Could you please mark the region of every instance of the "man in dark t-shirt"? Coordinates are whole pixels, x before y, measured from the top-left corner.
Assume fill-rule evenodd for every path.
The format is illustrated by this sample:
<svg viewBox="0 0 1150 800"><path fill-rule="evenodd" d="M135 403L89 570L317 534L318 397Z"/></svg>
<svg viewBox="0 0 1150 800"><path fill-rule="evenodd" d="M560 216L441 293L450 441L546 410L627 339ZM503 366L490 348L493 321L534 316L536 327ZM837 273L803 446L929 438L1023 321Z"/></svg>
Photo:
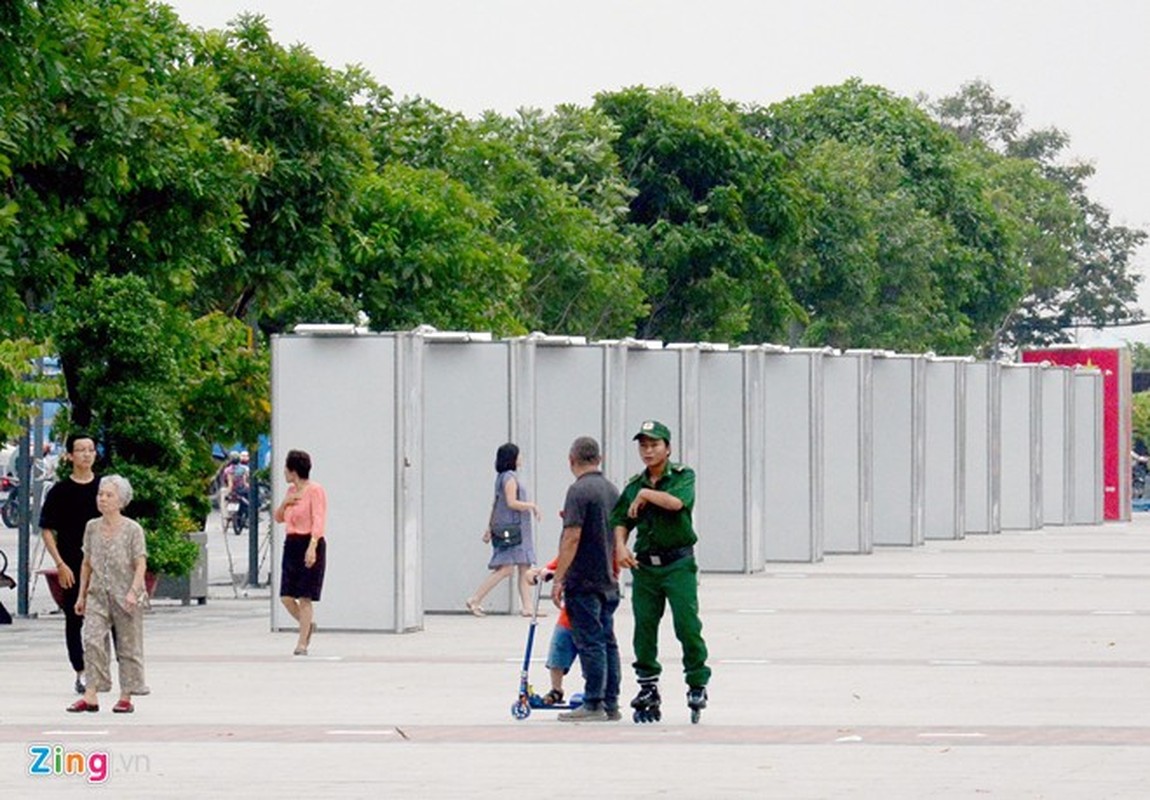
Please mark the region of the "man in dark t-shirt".
<svg viewBox="0 0 1150 800"><path fill-rule="evenodd" d="M620 660L612 619L619 603L619 590L613 562L615 553L613 532L608 518L619 496L617 488L604 477L600 469L601 456L597 440L581 436L573 444L569 453L569 465L577 480L568 489L563 512L564 526L552 593L555 605L565 605L584 673L585 685L583 706L558 716L561 721L574 722L614 721L619 719Z"/></svg>
<svg viewBox="0 0 1150 800"><path fill-rule="evenodd" d="M83 559L83 534L88 521L99 516L96 500L99 482L93 471L96 455L96 446L93 438L87 434L77 433L67 437L65 458L72 462L72 472L68 478L55 484L47 494L40 514L40 526L47 551L55 561L58 579L63 592L66 642L69 659L76 674L74 689L78 693L83 693L84 659L82 639L82 616L75 613L75 605L78 598L80 570Z"/></svg>

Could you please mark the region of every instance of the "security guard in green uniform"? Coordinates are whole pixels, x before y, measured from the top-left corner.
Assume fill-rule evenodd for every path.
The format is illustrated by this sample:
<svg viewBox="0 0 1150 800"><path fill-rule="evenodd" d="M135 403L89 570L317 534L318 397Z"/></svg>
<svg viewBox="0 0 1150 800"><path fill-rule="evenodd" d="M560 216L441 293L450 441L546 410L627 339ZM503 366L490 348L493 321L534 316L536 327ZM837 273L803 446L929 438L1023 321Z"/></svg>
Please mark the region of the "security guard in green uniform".
<svg viewBox="0 0 1150 800"><path fill-rule="evenodd" d="M628 481L609 519L615 532L619 565L633 570L634 664L641 691L632 703L636 723L660 720L658 681L662 668L658 660L658 630L666 604L670 605L676 636L681 644L692 722L696 722L707 701L706 687L712 671L706 666L707 652L699 616L697 566L693 547L697 540L691 518L695 495L695 473L690 467L670 461L671 433L665 424L651 419L643 423L633 439L639 441L639 454L647 468ZM633 554L626 544L632 528L638 529Z"/></svg>

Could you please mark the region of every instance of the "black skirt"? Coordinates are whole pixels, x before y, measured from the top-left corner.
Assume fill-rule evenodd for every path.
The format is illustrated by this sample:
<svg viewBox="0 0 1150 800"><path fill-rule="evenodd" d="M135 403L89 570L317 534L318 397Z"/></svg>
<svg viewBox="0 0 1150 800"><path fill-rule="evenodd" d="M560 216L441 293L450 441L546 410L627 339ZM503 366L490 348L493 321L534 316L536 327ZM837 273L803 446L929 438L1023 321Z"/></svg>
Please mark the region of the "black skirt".
<svg viewBox="0 0 1150 800"><path fill-rule="evenodd" d="M285 538L282 562L280 589L279 593L280 597L307 598L318 602L321 598L326 562L326 537L320 537L317 542L316 561L312 567L305 566L304 558L311 540L311 535L288 534Z"/></svg>

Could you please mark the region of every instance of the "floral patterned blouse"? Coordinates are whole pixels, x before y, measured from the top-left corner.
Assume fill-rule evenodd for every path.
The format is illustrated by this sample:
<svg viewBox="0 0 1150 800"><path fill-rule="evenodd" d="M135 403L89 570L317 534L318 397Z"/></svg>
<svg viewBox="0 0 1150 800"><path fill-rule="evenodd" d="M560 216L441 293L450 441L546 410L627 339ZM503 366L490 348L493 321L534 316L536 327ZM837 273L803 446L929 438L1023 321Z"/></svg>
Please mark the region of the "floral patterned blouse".
<svg viewBox="0 0 1150 800"><path fill-rule="evenodd" d="M117 527L109 533L105 533L103 517L89 520L85 528L83 542L83 551L91 566L91 574L89 584L89 595L102 596L105 592L121 604L131 588L135 572L135 559L147 555L144 532L138 522L123 516Z"/></svg>

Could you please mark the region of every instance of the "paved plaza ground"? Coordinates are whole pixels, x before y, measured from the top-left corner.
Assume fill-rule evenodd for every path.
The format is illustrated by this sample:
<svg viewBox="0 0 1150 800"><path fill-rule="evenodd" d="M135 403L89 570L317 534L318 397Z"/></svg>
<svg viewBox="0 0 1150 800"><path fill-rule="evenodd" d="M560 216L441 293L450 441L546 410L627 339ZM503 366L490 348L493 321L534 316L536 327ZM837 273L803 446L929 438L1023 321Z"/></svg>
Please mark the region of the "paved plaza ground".
<svg viewBox="0 0 1150 800"><path fill-rule="evenodd" d="M1128 523L1007 533L909 548L882 548L868 556L831 556L817 564L770 564L764 574L702 576L701 600L713 667L711 702L700 725L689 724L672 633L664 629L664 721L647 727L630 722L569 725L540 710L523 722L510 717L528 624L519 616L428 615L423 632L406 635L324 632L322 603L310 657L293 657L294 634L270 633L267 589L237 597L228 573L246 571L246 553L234 546L230 565L218 529L210 535L212 594L204 606L157 602L145 624L149 696L139 698L135 715L111 715L108 695L100 714L66 715L72 680L63 645L63 621L40 584L33 597L31 617L0 630L0 797L253 797L508 798L513 796L659 798L1146 798L1150 792L1150 514ZM30 748L41 744L65 752L107 753L110 774L104 786L91 786L80 775L30 776ZM542 619L533 676L545 683L542 659L554 616ZM631 616L625 601L618 618L624 662L629 661ZM15 562L14 531L0 529L0 545ZM0 599L14 611L15 592L1 589ZM625 667L624 694L630 698L636 685Z"/></svg>

